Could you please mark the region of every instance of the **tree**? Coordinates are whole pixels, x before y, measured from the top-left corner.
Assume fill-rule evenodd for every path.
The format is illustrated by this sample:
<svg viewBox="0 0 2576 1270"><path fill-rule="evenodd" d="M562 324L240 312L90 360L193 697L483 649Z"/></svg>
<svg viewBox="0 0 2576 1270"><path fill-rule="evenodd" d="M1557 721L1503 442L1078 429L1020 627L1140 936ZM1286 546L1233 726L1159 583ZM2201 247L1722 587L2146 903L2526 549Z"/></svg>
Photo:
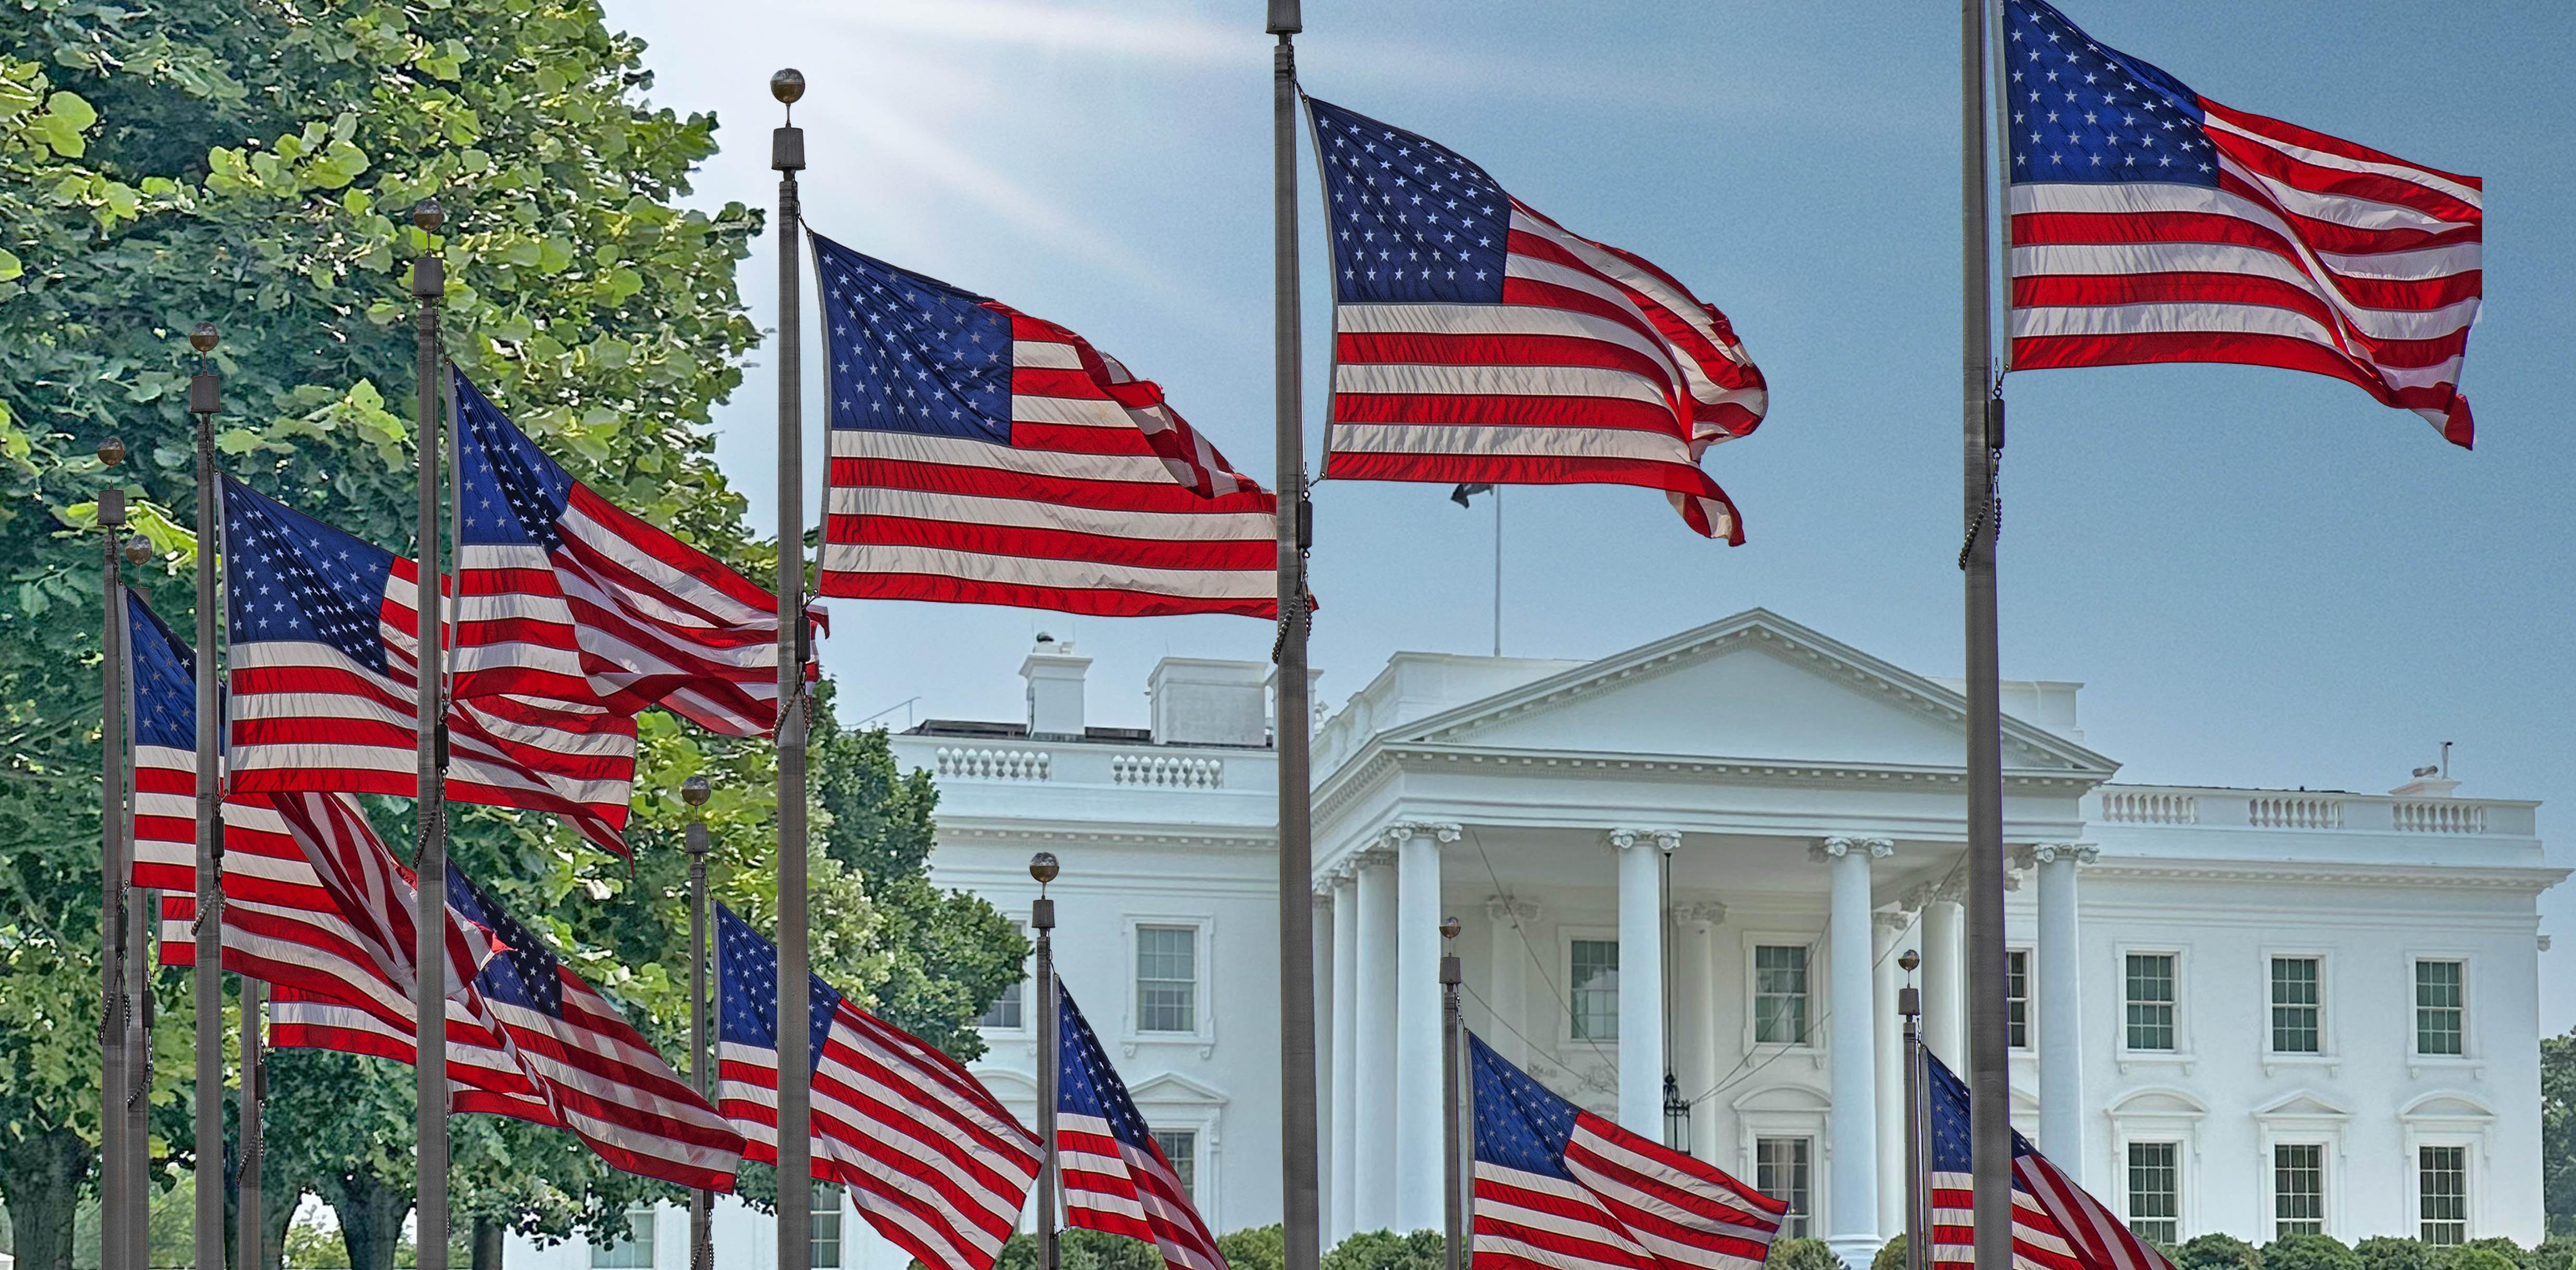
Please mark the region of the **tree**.
<svg viewBox="0 0 2576 1270"><path fill-rule="evenodd" d="M1900 1233L1887 1241L1872 1259L1871 1270L1906 1270L1908 1263L1908 1244L1906 1235Z"/></svg>
<svg viewBox="0 0 2576 1270"><path fill-rule="evenodd" d="M2261 1253L2251 1244L2229 1235L2214 1232L2194 1237L2173 1250L2172 1259L2179 1270L2264 1270Z"/></svg>
<svg viewBox="0 0 2576 1270"><path fill-rule="evenodd" d="M2576 1030L2562 1036L2545 1038L2540 1042L2541 1082L2542 1177L2547 1230L2553 1234L2576 1234Z"/></svg>
<svg viewBox="0 0 2576 1270"><path fill-rule="evenodd" d="M1792 1238L1775 1241L1767 1263L1773 1270L1840 1270L1841 1262L1824 1240L1815 1238Z"/></svg>
<svg viewBox="0 0 2576 1270"><path fill-rule="evenodd" d="M2430 1250L2418 1240L2382 1236L2362 1239L2355 1244L2354 1250L2363 1270L2429 1270L2431 1263Z"/></svg>
<svg viewBox="0 0 2576 1270"><path fill-rule="evenodd" d="M1285 1270L1284 1227L1278 1223L1267 1226L1243 1229L1219 1235L1217 1239L1218 1250L1231 1270Z"/></svg>
<svg viewBox="0 0 2576 1270"><path fill-rule="evenodd" d="M1353 1233L1321 1258L1322 1270L1438 1270L1445 1262L1445 1240L1441 1231L1419 1230L1406 1234L1381 1231Z"/></svg>
<svg viewBox="0 0 2576 1270"><path fill-rule="evenodd" d="M2260 1250L2262 1270L2362 1270L2362 1262L2354 1250L2340 1241L2324 1234L2298 1233L2282 1236Z"/></svg>

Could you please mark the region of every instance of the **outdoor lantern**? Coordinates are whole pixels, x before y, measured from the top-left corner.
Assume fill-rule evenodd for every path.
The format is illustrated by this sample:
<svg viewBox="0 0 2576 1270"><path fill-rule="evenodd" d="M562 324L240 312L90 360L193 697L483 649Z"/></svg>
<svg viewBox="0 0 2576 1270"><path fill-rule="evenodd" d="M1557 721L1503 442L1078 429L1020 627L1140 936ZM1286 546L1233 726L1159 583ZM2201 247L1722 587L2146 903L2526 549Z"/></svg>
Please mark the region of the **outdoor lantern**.
<svg viewBox="0 0 2576 1270"><path fill-rule="evenodd" d="M1681 1097L1675 1075L1668 1070L1663 1079L1663 1105L1666 1145L1675 1151L1687 1154L1691 1151L1690 1141L1691 1104Z"/></svg>

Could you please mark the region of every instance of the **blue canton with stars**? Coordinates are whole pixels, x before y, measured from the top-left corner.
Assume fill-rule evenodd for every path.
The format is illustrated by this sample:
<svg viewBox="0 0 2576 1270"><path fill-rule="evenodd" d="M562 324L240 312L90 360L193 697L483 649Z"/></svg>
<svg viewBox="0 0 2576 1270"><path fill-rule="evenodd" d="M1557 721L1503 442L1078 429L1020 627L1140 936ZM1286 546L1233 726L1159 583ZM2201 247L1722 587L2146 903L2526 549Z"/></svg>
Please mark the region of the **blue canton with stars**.
<svg viewBox="0 0 2576 1270"><path fill-rule="evenodd" d="M389 669L380 620L393 554L293 510L228 476L223 479L224 557L229 640L233 644L293 641L324 643L381 675Z"/></svg>
<svg viewBox="0 0 2576 1270"><path fill-rule="evenodd" d="M831 427L918 433L1009 445L1012 437L1012 319L984 298L851 250L818 235L810 235L823 294L821 308L827 324Z"/></svg>
<svg viewBox="0 0 2576 1270"><path fill-rule="evenodd" d="M1512 200L1482 167L1429 139L1309 97L1327 202L1338 300L1344 303L1407 303L1498 304L1502 300Z"/></svg>
<svg viewBox="0 0 2576 1270"><path fill-rule="evenodd" d="M1475 1132L1474 1155L1479 1162L1572 1181L1564 1157L1580 1108L1550 1091L1470 1033Z"/></svg>
<svg viewBox="0 0 2576 1270"><path fill-rule="evenodd" d="M719 902L715 942L718 972L717 1042L774 1051L776 1046L778 952L774 944L760 935L730 909ZM820 1066L824 1044L843 998L820 978L810 976L809 1069Z"/></svg>
<svg viewBox="0 0 2576 1270"><path fill-rule="evenodd" d="M1924 1059L1931 1131L1927 1167L1933 1173L1972 1173L1971 1093L1960 1079L1926 1049ZM2013 1134L2014 1157L2033 1153L2032 1145L2017 1132Z"/></svg>
<svg viewBox="0 0 2576 1270"><path fill-rule="evenodd" d="M497 1001L559 1019L564 1018L563 987L557 960L535 934L515 921L451 862L447 867L447 906L458 918L485 927L504 949L484 964L474 985L488 1001Z"/></svg>
<svg viewBox="0 0 2576 1270"><path fill-rule="evenodd" d="M1098 1117L1108 1124L1111 1134L1120 1142L1158 1155L1149 1130L1117 1072L1059 977L1057 981L1059 1004L1059 1042L1058 1113Z"/></svg>
<svg viewBox="0 0 2576 1270"><path fill-rule="evenodd" d="M457 473L461 497L461 534L463 542L478 545L540 546L550 551L561 544L556 522L564 510L573 481L458 370L451 375L461 430Z"/></svg>
<svg viewBox="0 0 2576 1270"><path fill-rule="evenodd" d="M2216 187L2219 162L2201 122L2206 115L2196 92L2156 66L2095 42L2044 0L2008 0L2004 52L2014 182L2156 182Z"/></svg>
<svg viewBox="0 0 2576 1270"><path fill-rule="evenodd" d="M194 683L195 661L192 649L181 643L175 633L150 610L140 595L127 592L135 744L190 750L196 745Z"/></svg>

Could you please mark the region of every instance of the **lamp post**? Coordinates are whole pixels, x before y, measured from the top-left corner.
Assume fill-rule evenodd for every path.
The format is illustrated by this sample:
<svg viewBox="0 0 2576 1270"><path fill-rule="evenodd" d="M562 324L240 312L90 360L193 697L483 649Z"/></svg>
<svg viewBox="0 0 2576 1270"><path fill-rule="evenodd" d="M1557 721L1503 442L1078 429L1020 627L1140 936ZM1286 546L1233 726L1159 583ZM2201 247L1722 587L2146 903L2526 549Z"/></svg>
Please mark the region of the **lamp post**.
<svg viewBox="0 0 2576 1270"><path fill-rule="evenodd" d="M1462 1124L1467 1084L1462 1078L1462 1022L1459 997L1463 979L1461 963L1454 951L1454 941L1462 929L1459 919L1450 915L1439 924L1444 947L1438 970L1442 998L1443 1082L1445 1270L1466 1270L1466 1196L1463 1189L1465 1169L1462 1157Z"/></svg>
<svg viewBox="0 0 2576 1270"><path fill-rule="evenodd" d="M805 1270L811 1263L810 1091L810 1034L789 1022L807 1015L809 957L803 597L804 572L802 495L800 206L796 173L805 167L802 131L792 124L792 108L806 90L802 73L792 68L776 72L769 83L773 97L787 108L787 122L773 131L773 169L779 173L778 502L777 570L778 668L777 764L778 1030L777 1150L778 1154L777 1263L781 1270Z"/></svg>
<svg viewBox="0 0 2576 1270"><path fill-rule="evenodd" d="M210 359L220 337L212 323L199 322L188 337L199 362L189 385L188 409L195 421L196 531L196 754L195 758L196 870L195 962L193 984L196 1100L194 1122L195 1153L204 1176L211 1180L220 1176L208 1163L223 1159L223 1069L221 1002L221 836L218 758L217 583L217 488L212 421L220 406L220 380ZM220 1265L224 1257L224 1186L198 1186L194 1205L196 1265Z"/></svg>
<svg viewBox="0 0 2576 1270"><path fill-rule="evenodd" d="M685 833L685 850L689 857L691 953L690 970L690 1076L693 1089L703 1098L711 1096L710 1063L707 1033L707 907L706 862L710 844L702 810L711 795L711 784L703 774L689 776L682 784L681 797L691 810ZM690 1230L689 1263L691 1270L712 1270L711 1219L712 1192L702 1187L691 1191L689 1215Z"/></svg>
<svg viewBox="0 0 2576 1270"><path fill-rule="evenodd" d="M1906 1171L1904 1228L1907 1270L1926 1270L1929 1263L1924 1242L1929 1224L1924 1191L1923 1084L1920 989L1909 981L1898 990L1897 1008L1903 1020L1904 1044L1904 1158ZM1908 949L1898 958L1898 965L1909 978L1922 962L1916 950Z"/></svg>
<svg viewBox="0 0 2576 1270"><path fill-rule="evenodd" d="M1056 1128L1060 1050L1059 997L1052 958L1051 933L1055 925L1055 910L1046 889L1059 875L1059 862L1052 853L1042 851L1033 855L1028 871L1041 887L1041 895L1032 902L1030 924L1035 934L1035 989L1038 999L1037 1067L1038 1071L1037 1115L1041 1149L1037 1227L1039 1270L1061 1270L1058 1228L1059 1175Z"/></svg>
<svg viewBox="0 0 2576 1270"><path fill-rule="evenodd" d="M121 532L126 522L123 487L109 484L98 493L96 519L103 536L104 619L102 628L101 1017L101 1264L111 1270L126 1270L124 1189L133 1182L128 1170L125 1102L130 1080L124 955L127 881L130 875L130 826L125 696L127 612L119 564ZM111 437L96 448L103 469L112 470L127 456L123 440Z"/></svg>

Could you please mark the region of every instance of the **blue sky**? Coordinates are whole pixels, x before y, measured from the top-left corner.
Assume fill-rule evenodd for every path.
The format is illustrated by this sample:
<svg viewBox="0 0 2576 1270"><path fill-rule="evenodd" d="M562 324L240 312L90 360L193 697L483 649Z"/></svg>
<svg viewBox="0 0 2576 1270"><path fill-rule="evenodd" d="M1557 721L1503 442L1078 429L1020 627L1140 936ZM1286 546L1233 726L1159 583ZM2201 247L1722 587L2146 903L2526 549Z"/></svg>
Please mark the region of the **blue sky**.
<svg viewBox="0 0 2576 1270"><path fill-rule="evenodd" d="M2450 742L2463 795L2544 799L2543 835L2576 823L2576 549L2568 544L2576 455L2563 404L2576 398L2576 219L2568 121L2576 118L2576 5L2066 0L2070 18L2228 105L2284 118L2487 182L2486 301L2463 381L2479 415L2475 454L2337 380L2259 368L2167 366L2014 375L2000 587L2006 676L2081 680L2087 739L2138 781L2385 790ZM1616 488L1514 489L1504 524L1505 651L1591 658L1759 604L1927 675L1960 666L1956 13L1945 5L1749 0L1680 4L1308 2L1299 62L1308 90L1442 140L1570 229L1649 256L1726 312L1773 385L1766 425L1707 460L1745 515L1749 542L1732 550L1694 537L1654 493ZM699 200L773 203L766 76L788 62L807 73L808 221L843 242L1070 325L1147 377L1244 469L1270 476L1269 49L1258 2L1030 4L983 0L607 0L610 21L647 39L658 103L719 113L725 150L701 174ZM849 718L919 697L912 716L1018 718L1017 661L1040 629L1091 653L1094 722L1142 724L1144 674L1164 654L1266 658L1272 629L1244 618L1085 620L997 608L840 603L826 654ZM1492 521L1425 486L1331 482L1317 491L1320 693L1338 704L1395 649L1484 652L1490 644ZM774 383L766 350L718 421L720 453L764 526L773 523ZM2576 1022L2576 884L2545 899L2544 1027ZM1307 174L1309 411L1318 408L1329 323ZM764 326L774 320L774 257L765 243L742 277Z"/></svg>

